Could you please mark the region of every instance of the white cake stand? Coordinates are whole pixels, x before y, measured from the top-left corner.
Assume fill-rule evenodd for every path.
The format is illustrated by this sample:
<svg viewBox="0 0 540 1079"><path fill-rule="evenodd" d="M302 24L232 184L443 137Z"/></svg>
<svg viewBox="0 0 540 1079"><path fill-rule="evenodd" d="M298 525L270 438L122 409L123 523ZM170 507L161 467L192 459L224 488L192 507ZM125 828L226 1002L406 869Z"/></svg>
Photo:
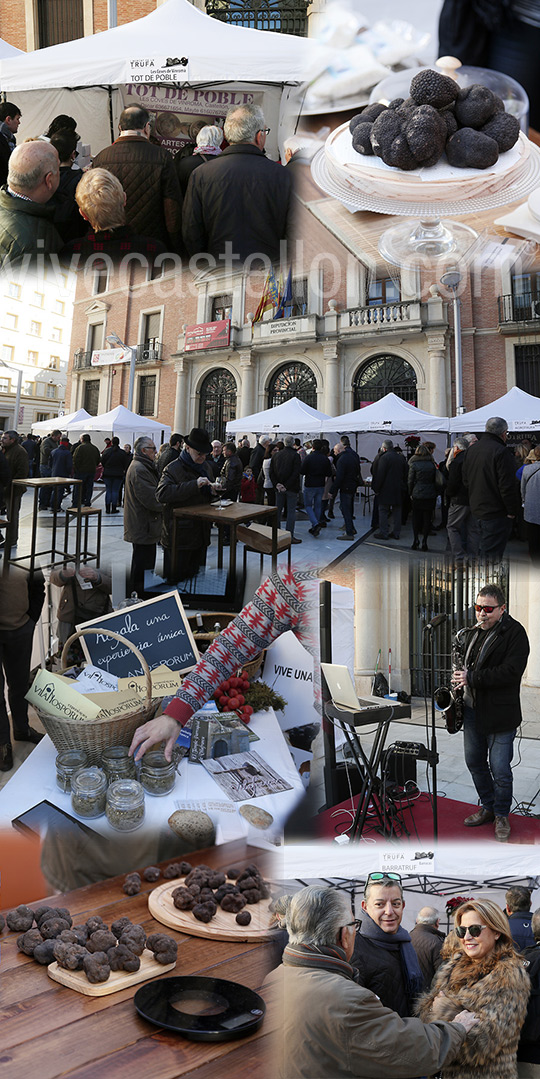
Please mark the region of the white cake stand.
<svg viewBox="0 0 540 1079"><path fill-rule="evenodd" d="M477 237L477 232L471 227L460 222L440 219L453 215L473 214L523 200L536 188L540 186L540 149L531 143L527 167L518 179L498 191L461 200L445 201L401 201L367 194L334 176L329 170L324 148L316 154L311 165L313 180L324 192L340 201L351 211L367 210L377 213L409 218L388 228L381 235L378 245L380 253L390 264L414 268L438 260L446 262L459 260Z"/></svg>

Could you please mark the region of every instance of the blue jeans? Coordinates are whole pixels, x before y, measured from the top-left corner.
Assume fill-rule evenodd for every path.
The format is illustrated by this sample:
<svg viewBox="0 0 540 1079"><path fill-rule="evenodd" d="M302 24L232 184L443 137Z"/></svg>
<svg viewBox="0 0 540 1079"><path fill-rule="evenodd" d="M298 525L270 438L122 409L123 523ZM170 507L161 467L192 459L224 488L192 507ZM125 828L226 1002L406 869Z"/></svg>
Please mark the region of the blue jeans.
<svg viewBox="0 0 540 1079"><path fill-rule="evenodd" d="M283 510L286 505L286 529L290 532L292 537L294 537L294 532L296 516L296 509L298 497L298 493L289 491L281 492L276 490L276 503L278 514L278 524L280 524Z"/></svg>
<svg viewBox="0 0 540 1079"><path fill-rule="evenodd" d="M515 730L492 734L483 734L477 730L475 713L472 708L464 706L464 747L465 761L483 807L498 816L509 816L512 800L513 775L511 765L515 735Z"/></svg>
<svg viewBox="0 0 540 1079"><path fill-rule="evenodd" d="M74 472L74 478L82 480L81 489L81 506L91 506L94 478L95 473L80 473ZM78 488L76 485L73 489L72 506L75 507L78 505Z"/></svg>
<svg viewBox="0 0 540 1079"><path fill-rule="evenodd" d="M123 477L120 476L104 477L105 487L105 498L106 506L110 506L116 508Z"/></svg>
<svg viewBox="0 0 540 1079"><path fill-rule="evenodd" d="M340 489L340 506L344 521L344 527L347 536L352 536L354 527L353 522L354 492L347 492Z"/></svg>
<svg viewBox="0 0 540 1079"><path fill-rule="evenodd" d="M317 527L321 518L322 506L322 498L324 491L324 487L312 487L304 486L304 507L313 528Z"/></svg>

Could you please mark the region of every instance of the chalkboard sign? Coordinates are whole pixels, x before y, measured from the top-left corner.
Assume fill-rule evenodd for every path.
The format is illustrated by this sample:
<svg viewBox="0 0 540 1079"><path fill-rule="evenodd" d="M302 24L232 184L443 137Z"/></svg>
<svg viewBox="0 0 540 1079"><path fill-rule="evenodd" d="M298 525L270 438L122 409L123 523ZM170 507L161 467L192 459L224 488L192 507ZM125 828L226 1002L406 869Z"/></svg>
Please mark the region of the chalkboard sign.
<svg viewBox="0 0 540 1079"><path fill-rule="evenodd" d="M112 630L131 641L142 654L151 670L163 664L173 671L187 672L193 669L199 658L199 653L177 591L173 591L152 599L91 620L82 624L86 628L93 626ZM106 670L120 677L130 677L143 674L142 668L134 653L119 642L97 631L95 636L90 635L80 638L87 660L95 666Z"/></svg>

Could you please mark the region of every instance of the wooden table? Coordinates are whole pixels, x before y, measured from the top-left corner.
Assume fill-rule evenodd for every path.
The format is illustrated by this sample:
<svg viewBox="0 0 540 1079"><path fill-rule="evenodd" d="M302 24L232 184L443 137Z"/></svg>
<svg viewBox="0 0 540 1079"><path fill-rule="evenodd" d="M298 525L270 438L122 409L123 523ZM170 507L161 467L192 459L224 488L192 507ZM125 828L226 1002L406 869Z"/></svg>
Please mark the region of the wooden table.
<svg viewBox="0 0 540 1079"><path fill-rule="evenodd" d="M272 529L272 572L277 570L277 555L278 525L277 510L276 506L266 506L236 502L227 507L219 509L219 502L208 505L187 507L176 507L173 512L172 549L171 555L173 575L176 575L177 563L177 519L182 518L192 518L216 524L218 528L218 569L223 568L223 528L228 526L230 530L229 581L231 597L235 599L237 584L236 553L237 538L236 533L238 525L245 524L250 521L260 521L269 519Z"/></svg>
<svg viewBox="0 0 540 1079"><path fill-rule="evenodd" d="M132 1004L137 985L107 996L90 998L64 987L49 978L46 969L16 950L17 933L3 931L2 936L2 982L0 999L1 1061L8 1079L28 1079L29 1075L45 1079L131 1079L142 1075L157 1079L177 1079L180 1075L201 1079L241 1079L256 1074L264 1079L269 1033L265 1021L257 1033L245 1039L223 1043L192 1042L143 1021ZM146 932L167 932L179 942L177 969L163 976L200 975L238 981L258 992L272 963L274 948L271 942L252 943L211 941L168 930L148 914L147 896L156 885L144 883L140 895L129 898L122 893L122 876L31 904L34 909L43 904L68 907L77 925L98 912L108 925L122 914L143 925ZM217 869L256 863L269 878L272 870L261 851L239 842L185 856L194 865L203 862Z"/></svg>
<svg viewBox="0 0 540 1079"><path fill-rule="evenodd" d="M6 535L6 555L4 563L4 573L10 564L20 564L29 560L30 567L22 566L24 570L28 568L31 576L35 573L36 559L51 554L50 566L73 559L78 565L80 558L81 536L81 502L82 480L69 477L42 477L34 478L16 479L12 481L9 515L9 521L13 521L14 504L17 493L22 489L22 493L27 489L33 490L32 524L30 554L13 558L9 557L11 546L11 537L9 523ZM56 538L58 527L58 508L56 502L56 491L67 486L72 486L76 489L78 501L77 506L75 551L73 556L67 550L67 540L64 541L64 550L56 549ZM36 551L38 523L38 501L40 490L46 488L52 489L53 493L52 510L53 508L51 547L42 551Z"/></svg>

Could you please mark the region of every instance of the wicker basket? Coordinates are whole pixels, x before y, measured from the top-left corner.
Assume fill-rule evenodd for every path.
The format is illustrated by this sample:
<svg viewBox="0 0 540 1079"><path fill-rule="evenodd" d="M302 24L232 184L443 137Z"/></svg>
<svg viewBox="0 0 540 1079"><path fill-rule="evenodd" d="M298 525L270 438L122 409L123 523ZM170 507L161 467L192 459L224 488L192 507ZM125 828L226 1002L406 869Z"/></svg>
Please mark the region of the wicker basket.
<svg viewBox="0 0 540 1079"><path fill-rule="evenodd" d="M82 628L67 640L62 653L61 662L63 668L66 661L70 645L79 637L100 632L124 644L134 653L141 664L146 680L146 698L137 711L119 717L90 720L73 720L54 717L33 706L58 752L68 749L82 749L87 755L89 764L100 764L102 751L112 745L130 745L135 730L144 723L152 718L159 702L152 700L152 687L150 671L146 660L132 643L122 636L108 629L97 627Z"/></svg>

